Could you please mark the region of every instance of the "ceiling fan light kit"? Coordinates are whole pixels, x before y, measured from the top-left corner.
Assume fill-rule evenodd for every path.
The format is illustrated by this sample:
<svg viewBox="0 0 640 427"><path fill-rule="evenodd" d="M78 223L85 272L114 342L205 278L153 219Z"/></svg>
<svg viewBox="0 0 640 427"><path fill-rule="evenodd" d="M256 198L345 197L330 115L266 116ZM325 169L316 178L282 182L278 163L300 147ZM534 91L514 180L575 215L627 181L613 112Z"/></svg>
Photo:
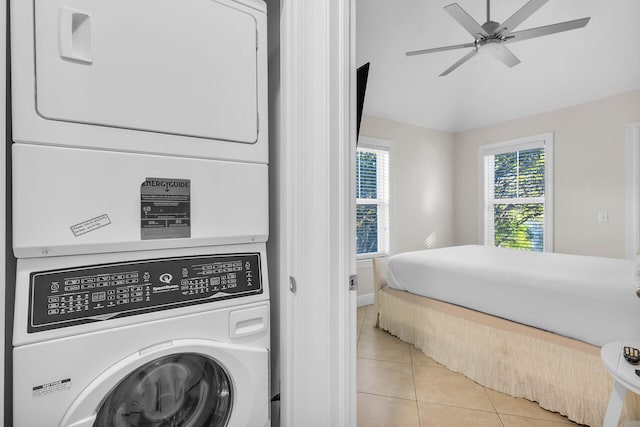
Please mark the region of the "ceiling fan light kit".
<svg viewBox="0 0 640 427"><path fill-rule="evenodd" d="M591 18L589 17L518 31L514 31L518 26L545 4L549 0L530 0L509 18L501 24L490 19L490 0L487 0L487 21L481 25L474 19L458 4L454 3L443 8L474 38L473 42L435 48L425 49L407 52L406 56L412 56L443 51L470 48L473 49L469 52L440 75L444 77L479 53L488 52L510 68L521 62L505 45L514 42L585 27Z"/></svg>

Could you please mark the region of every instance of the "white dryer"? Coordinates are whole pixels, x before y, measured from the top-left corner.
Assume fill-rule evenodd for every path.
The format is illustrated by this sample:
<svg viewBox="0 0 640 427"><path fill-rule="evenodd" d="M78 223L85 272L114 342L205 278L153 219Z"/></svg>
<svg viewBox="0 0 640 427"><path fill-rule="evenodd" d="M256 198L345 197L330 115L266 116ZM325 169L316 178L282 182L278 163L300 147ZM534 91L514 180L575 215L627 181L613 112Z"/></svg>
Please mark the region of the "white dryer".
<svg viewBox="0 0 640 427"><path fill-rule="evenodd" d="M181 1L159 0L10 0L11 36L13 135L16 142L82 147L265 163L267 159L267 29L266 6L263 0L193 0Z"/></svg>
<svg viewBox="0 0 640 427"><path fill-rule="evenodd" d="M267 426L269 422L269 305L263 245L234 245L230 246L129 253L124 260L122 254L112 254L19 260L14 333L13 413L15 426L63 427L116 426Z"/></svg>

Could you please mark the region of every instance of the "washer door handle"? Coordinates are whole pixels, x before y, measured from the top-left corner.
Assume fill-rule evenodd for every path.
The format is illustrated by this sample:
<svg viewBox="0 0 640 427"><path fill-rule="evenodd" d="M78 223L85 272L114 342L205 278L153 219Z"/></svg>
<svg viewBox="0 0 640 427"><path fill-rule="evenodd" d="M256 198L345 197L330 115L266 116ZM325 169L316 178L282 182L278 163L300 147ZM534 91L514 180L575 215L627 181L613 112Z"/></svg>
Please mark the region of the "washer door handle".
<svg viewBox="0 0 640 427"><path fill-rule="evenodd" d="M267 305L258 307L234 311L230 313L229 333L231 338L240 338L261 333L267 330L268 328L269 311Z"/></svg>

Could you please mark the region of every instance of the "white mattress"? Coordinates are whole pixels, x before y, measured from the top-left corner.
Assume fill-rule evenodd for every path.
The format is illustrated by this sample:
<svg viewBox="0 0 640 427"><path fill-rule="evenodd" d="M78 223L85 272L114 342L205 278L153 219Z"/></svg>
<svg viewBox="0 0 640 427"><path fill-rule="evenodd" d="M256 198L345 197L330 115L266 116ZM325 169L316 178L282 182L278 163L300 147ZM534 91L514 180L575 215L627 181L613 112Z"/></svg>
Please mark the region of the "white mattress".
<svg viewBox="0 0 640 427"><path fill-rule="evenodd" d="M632 278L634 261L607 258L548 253L541 253L483 246L459 246L398 254L389 258L387 282L390 287L469 308L600 346L612 341L629 340L640 342L640 300L635 296L636 286Z"/></svg>

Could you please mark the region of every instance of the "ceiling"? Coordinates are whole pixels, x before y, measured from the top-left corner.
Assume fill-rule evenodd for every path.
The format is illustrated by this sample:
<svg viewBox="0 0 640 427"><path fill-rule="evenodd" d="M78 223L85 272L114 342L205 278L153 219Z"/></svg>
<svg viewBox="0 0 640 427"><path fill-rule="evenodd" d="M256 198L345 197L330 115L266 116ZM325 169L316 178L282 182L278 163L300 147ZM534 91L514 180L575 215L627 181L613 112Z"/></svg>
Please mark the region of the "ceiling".
<svg viewBox="0 0 640 427"><path fill-rule="evenodd" d="M471 50L463 49L408 57L404 54L409 51L472 42L472 37L442 8L456 0L356 0L356 57L358 66L367 62L371 63L363 113L406 123L451 132L458 132L582 103L627 91L640 88L640 0L551 0L516 28L520 30L591 16L591 21L583 28L513 43L507 46L522 62L511 69L491 56L478 55L444 78L438 75ZM501 23L525 4L527 0L492 0L491 5L491 19ZM457 0L460 6L482 25L486 20L486 0Z"/></svg>

